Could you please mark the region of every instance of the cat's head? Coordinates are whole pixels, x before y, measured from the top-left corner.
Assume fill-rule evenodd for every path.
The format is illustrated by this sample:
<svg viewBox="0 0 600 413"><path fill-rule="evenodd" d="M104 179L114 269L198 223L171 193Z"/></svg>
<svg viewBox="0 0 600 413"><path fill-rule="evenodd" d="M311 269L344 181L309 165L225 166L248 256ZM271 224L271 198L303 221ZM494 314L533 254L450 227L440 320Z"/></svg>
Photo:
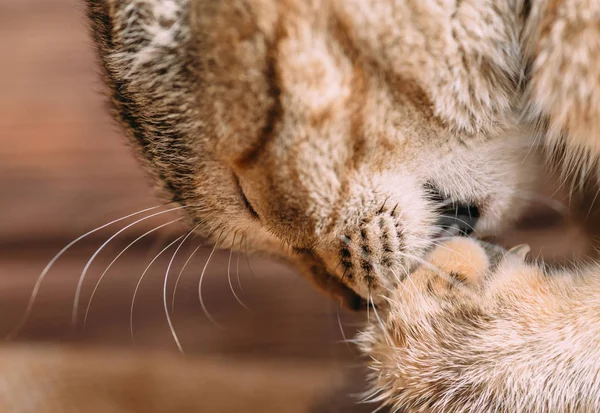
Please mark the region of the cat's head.
<svg viewBox="0 0 600 413"><path fill-rule="evenodd" d="M419 1L190 0L89 1L89 11L117 118L164 189L174 200L189 206L186 210L199 232L226 247L246 248L284 258L322 285L376 298L415 264L439 237L460 230L492 230L516 217L534 173L534 156L527 156L530 141L511 130L511 112L517 99L519 74L518 13L497 6L476 10Z"/></svg>

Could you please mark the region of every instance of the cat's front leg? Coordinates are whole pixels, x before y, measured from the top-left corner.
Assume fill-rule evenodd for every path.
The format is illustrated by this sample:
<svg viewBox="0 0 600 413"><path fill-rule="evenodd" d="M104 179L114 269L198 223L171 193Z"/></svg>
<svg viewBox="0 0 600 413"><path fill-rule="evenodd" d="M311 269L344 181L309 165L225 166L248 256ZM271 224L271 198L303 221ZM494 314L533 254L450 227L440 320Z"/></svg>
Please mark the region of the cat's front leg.
<svg viewBox="0 0 600 413"><path fill-rule="evenodd" d="M546 274L539 266L526 264L522 258L523 249L508 253L492 271L486 252L474 240L456 239L440 246L430 254L429 261L411 275L389 295L387 308L381 308L371 319L370 327L358 337L361 348L371 359L373 400L386 403L406 412L591 412L600 410L600 286L598 268L591 268L579 274L563 273Z"/></svg>

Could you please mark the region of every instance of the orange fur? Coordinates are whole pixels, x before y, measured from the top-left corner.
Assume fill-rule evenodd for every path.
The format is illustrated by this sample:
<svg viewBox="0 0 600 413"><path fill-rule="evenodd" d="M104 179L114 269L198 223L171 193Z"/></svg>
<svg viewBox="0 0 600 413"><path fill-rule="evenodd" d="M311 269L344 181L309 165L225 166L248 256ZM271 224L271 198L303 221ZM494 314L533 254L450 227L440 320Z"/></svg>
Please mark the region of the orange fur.
<svg viewBox="0 0 600 413"><path fill-rule="evenodd" d="M476 243L456 239L429 255L442 274L424 265L402 282L401 276L416 266L435 241L437 208L427 188L435 188L446 200L477 206L482 212L477 231L496 231L518 216L523 204L520 193L532 187L539 172L536 158L527 154L536 135L552 148L567 145L566 169L585 176L596 169L600 128L598 83L600 74L599 7L594 0L461 0L342 0L87 0L89 15L115 117L168 199L183 204L201 234L229 248L236 236L249 244L252 250L283 259L348 301L373 300L387 309L360 337L362 351L371 356L377 400L416 412L600 411L599 281L597 266L549 273L511 253L496 267L483 272L490 262ZM70 369L82 361L50 357L38 377L57 368L67 377L76 377ZM112 373L99 369L94 380L103 386L118 376L124 385L135 378L116 368ZM14 352L15 360L31 363L43 354ZM53 411L52 398L42 392L41 405ZM9 375L14 367L7 355L7 381L22 386ZM69 403L68 395L51 386L62 402Z"/></svg>

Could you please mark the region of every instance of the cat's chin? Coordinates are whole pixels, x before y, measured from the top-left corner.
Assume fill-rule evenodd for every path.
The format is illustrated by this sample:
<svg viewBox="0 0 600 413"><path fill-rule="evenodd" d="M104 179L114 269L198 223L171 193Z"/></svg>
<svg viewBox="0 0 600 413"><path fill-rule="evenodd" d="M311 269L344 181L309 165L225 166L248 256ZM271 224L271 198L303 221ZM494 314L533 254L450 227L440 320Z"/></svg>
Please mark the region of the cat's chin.
<svg viewBox="0 0 600 413"><path fill-rule="evenodd" d="M328 286L326 292L334 301L339 303L340 307L346 310L357 312L361 312L367 310L368 307L374 305L368 302L366 298L363 297L349 287L338 281L332 274L328 277L331 280L327 282Z"/></svg>
<svg viewBox="0 0 600 413"><path fill-rule="evenodd" d="M316 254L310 250L296 250L294 255L286 259L297 269L301 272L304 277L320 291L329 297L337 303L344 309L356 312L367 310L367 300L351 288L345 284L335 275L329 273L322 259Z"/></svg>

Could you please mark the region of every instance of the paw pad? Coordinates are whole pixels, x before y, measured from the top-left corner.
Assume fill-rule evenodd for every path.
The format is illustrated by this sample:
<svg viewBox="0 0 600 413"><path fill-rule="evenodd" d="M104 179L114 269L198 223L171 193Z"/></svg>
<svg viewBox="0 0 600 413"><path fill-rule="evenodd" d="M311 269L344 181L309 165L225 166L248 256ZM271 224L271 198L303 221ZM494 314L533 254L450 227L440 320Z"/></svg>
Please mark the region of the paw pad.
<svg viewBox="0 0 600 413"><path fill-rule="evenodd" d="M471 238L458 237L445 242L434 249L428 257L428 261L442 271L467 284L476 285L481 277L486 273L490 266L490 262L484 248Z"/></svg>

